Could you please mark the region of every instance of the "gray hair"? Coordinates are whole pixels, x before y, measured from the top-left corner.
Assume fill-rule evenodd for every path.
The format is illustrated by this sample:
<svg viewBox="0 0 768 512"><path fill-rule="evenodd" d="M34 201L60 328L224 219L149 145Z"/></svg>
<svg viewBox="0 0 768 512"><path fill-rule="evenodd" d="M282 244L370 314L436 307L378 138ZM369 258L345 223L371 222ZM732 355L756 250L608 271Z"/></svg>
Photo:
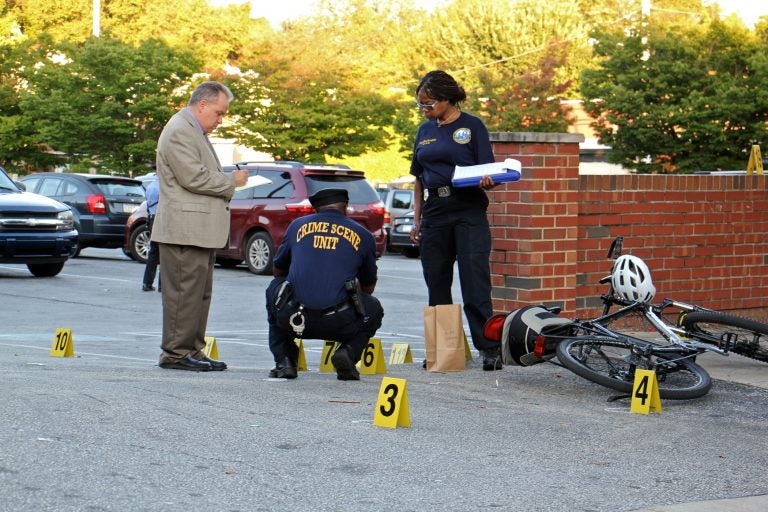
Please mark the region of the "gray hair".
<svg viewBox="0 0 768 512"><path fill-rule="evenodd" d="M228 87L221 83L213 81L206 81L199 85L192 94L189 103L190 106L195 105L201 101L206 100L210 102L215 102L218 98L220 93L224 93L226 95L229 102L233 101L234 95Z"/></svg>

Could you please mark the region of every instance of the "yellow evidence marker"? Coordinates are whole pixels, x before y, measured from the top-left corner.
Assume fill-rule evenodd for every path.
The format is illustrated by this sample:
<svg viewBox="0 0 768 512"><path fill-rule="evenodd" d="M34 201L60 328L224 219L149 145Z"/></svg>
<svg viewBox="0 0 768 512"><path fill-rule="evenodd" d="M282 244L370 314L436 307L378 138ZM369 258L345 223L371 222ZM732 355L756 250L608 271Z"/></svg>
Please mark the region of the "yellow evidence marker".
<svg viewBox="0 0 768 512"><path fill-rule="evenodd" d="M331 361L331 357L340 344L337 342L326 340L324 344L320 362L319 372L324 373L331 372L335 372L335 367Z"/></svg>
<svg viewBox="0 0 768 512"><path fill-rule="evenodd" d="M305 353L304 348L303 339L299 338L295 338L294 341L298 347L299 351L298 354L297 371L308 371Z"/></svg>
<svg viewBox="0 0 768 512"><path fill-rule="evenodd" d="M465 360L468 361L472 361L473 358L472 355L471 349L468 343L468 338L467 340L466 332L463 333L464 338L465 356Z"/></svg>
<svg viewBox="0 0 768 512"><path fill-rule="evenodd" d="M204 339L206 344L203 349L203 353L209 358L218 361L219 357L216 338L212 336L205 336Z"/></svg>
<svg viewBox="0 0 768 512"><path fill-rule="evenodd" d="M74 350L72 333L71 329L57 328L55 332L55 335L50 352L50 356L57 357L74 357Z"/></svg>
<svg viewBox="0 0 768 512"><path fill-rule="evenodd" d="M662 409L656 374L654 370L636 370L631 399L630 413L648 414L650 412L661 413Z"/></svg>
<svg viewBox="0 0 768 512"><path fill-rule="evenodd" d="M369 375L387 372L381 341L379 338L371 338L363 352L360 362L360 373L363 374Z"/></svg>
<svg viewBox="0 0 768 512"><path fill-rule="evenodd" d="M391 428L395 428L398 426L407 427L411 427L407 394L407 385L405 379L401 379L388 377L383 377L375 408L374 419L373 423L377 426Z"/></svg>
<svg viewBox="0 0 768 512"><path fill-rule="evenodd" d="M409 343L394 343L391 348L389 360L389 365L396 364L413 363L413 358Z"/></svg>

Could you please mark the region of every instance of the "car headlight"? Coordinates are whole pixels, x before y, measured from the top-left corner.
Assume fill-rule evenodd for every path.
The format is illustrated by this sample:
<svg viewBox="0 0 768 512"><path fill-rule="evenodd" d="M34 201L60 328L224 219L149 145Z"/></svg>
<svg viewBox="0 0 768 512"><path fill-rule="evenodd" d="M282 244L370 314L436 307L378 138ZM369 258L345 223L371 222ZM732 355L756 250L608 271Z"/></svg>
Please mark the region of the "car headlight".
<svg viewBox="0 0 768 512"><path fill-rule="evenodd" d="M71 210L68 210L57 213L57 231L69 231L74 229L74 224L73 215Z"/></svg>

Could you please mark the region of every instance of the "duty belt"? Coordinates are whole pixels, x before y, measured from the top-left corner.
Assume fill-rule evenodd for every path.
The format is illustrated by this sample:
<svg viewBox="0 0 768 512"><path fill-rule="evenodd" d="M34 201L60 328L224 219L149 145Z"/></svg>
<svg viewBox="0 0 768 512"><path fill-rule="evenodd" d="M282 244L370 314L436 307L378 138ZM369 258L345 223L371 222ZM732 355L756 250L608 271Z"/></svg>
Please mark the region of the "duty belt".
<svg viewBox="0 0 768 512"><path fill-rule="evenodd" d="M305 312L316 315L322 315L322 316L335 314L335 313L343 311L351 307L349 300L345 300L337 304L326 308L320 309L313 309L305 308Z"/></svg>
<svg viewBox="0 0 768 512"><path fill-rule="evenodd" d="M429 195L435 195L438 197L448 197L453 194L452 187L448 185L440 187L434 188L428 188Z"/></svg>

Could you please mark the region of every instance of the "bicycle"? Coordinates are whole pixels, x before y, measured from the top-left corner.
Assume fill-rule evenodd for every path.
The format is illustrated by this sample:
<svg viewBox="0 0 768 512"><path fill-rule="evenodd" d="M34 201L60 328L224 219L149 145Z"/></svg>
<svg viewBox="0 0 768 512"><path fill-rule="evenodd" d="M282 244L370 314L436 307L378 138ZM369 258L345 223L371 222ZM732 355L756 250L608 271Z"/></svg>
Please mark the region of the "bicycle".
<svg viewBox="0 0 768 512"><path fill-rule="evenodd" d="M632 393L636 369L652 370L656 373L660 397L670 399L690 399L705 395L713 383L707 371L695 362L697 355L710 351L725 355L732 352L768 363L768 325L750 319L729 315L695 305L665 298L657 306L651 303L655 292L647 266L641 259L631 255L621 255L623 237L617 237L612 243L608 253L608 258L615 258L611 274L601 279L600 284L609 284L609 292L600 296L603 303L602 316L589 320L574 320L570 327L570 333L557 343L556 354L562 365L583 378L621 392ZM638 316L648 323L666 340L667 344L662 344L618 331L610 326L618 320L632 315ZM664 317L670 309L679 311L676 322L672 323ZM616 305L620 308L611 312Z"/></svg>

